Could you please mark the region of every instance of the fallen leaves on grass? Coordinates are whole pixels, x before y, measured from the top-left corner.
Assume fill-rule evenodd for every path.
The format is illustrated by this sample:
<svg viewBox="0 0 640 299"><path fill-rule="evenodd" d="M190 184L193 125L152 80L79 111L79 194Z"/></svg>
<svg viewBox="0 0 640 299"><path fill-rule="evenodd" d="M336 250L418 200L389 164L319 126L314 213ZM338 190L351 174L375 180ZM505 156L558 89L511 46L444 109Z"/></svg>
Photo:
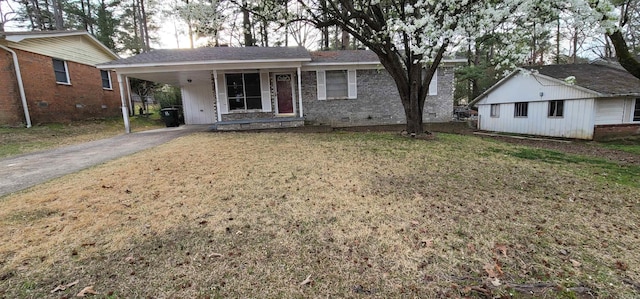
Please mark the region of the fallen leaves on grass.
<svg viewBox="0 0 640 299"><path fill-rule="evenodd" d="M311 275L308 275L305 280L300 283L301 286L303 286L308 284L312 282Z"/></svg>
<svg viewBox="0 0 640 299"><path fill-rule="evenodd" d="M94 290L93 287L94 286L88 286L84 288L75 296L80 297L84 297L88 294L97 295L101 294L100 293Z"/></svg>
<svg viewBox="0 0 640 299"><path fill-rule="evenodd" d="M52 294L59 291L63 291L79 283L79 280L77 280L75 281L65 285L58 285L58 286L49 292L52 293Z"/></svg>
<svg viewBox="0 0 640 299"><path fill-rule="evenodd" d="M507 246L504 244L495 244L494 251L495 249L496 254L502 255L502 256L506 258L507 256Z"/></svg>
<svg viewBox="0 0 640 299"><path fill-rule="evenodd" d="M571 262L573 266L577 268L581 266L583 264L579 262L576 260L572 259L568 260Z"/></svg>

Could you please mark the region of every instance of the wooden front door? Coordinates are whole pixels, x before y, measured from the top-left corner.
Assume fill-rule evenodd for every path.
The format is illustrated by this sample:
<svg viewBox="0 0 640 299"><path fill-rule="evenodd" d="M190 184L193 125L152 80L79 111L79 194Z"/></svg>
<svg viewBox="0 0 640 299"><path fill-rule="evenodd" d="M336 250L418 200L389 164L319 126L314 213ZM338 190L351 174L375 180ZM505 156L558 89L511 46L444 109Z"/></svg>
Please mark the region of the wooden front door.
<svg viewBox="0 0 640 299"><path fill-rule="evenodd" d="M277 100L279 114L294 114L294 107L292 87L292 75L288 74L281 74L276 76Z"/></svg>

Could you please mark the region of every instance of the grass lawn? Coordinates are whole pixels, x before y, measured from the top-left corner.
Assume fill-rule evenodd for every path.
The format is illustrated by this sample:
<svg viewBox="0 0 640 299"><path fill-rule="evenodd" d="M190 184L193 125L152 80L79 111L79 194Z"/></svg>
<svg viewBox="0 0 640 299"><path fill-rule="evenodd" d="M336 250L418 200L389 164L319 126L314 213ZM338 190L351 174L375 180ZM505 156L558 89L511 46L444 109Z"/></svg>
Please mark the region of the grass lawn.
<svg viewBox="0 0 640 299"><path fill-rule="evenodd" d="M87 121L77 122L66 124L54 124L36 125L31 128L22 128L0 127L0 158L59 147L69 145L112 137L124 133L124 125L121 117L103 120ZM130 118L132 132L141 131L164 127L164 123L160 120L160 116L157 113L149 117L135 116Z"/></svg>
<svg viewBox="0 0 640 299"><path fill-rule="evenodd" d="M439 134L434 141L415 140L384 133L287 134L283 133L200 133L178 139L156 148L57 179L0 200L0 298L72 297L89 285L104 298L164 297L185 298L419 297L424 298L459 297L572 298L638 298L640 294L640 166L621 165L601 159L521 146L470 136Z"/></svg>

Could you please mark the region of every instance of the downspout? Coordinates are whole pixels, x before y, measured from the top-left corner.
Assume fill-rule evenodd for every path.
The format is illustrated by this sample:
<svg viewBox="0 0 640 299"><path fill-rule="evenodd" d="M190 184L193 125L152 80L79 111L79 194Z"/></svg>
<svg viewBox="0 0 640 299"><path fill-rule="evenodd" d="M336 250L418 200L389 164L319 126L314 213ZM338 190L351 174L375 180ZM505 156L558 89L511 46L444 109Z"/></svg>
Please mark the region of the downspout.
<svg viewBox="0 0 640 299"><path fill-rule="evenodd" d="M26 123L26 128L31 128L32 126L29 112L26 97L23 83L20 68L19 63L16 52L0 44L0 48L1 48L11 53L13 59L18 86L25 117Z"/></svg>

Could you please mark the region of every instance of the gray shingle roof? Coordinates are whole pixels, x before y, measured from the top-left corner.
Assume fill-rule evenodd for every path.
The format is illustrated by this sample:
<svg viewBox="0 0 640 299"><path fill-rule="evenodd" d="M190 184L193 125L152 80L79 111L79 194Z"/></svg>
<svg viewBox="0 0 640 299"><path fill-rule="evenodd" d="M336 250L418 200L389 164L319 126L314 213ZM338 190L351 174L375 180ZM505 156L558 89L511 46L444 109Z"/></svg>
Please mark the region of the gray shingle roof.
<svg viewBox="0 0 640 299"><path fill-rule="evenodd" d="M116 65L159 64L166 63L195 62L201 61L206 62L242 61L261 60L290 60L309 61L310 57L309 53L304 47L204 47L206 48L186 49L161 49L106 63L101 66Z"/></svg>
<svg viewBox="0 0 640 299"><path fill-rule="evenodd" d="M334 51L321 51L311 52L312 63L352 63L357 62L379 62L379 58L373 51L367 50L338 50Z"/></svg>
<svg viewBox="0 0 640 299"><path fill-rule="evenodd" d="M575 85L579 86L604 94L612 95L635 94L640 93L640 80L629 73L627 71L603 65L589 64L567 64L563 65L554 65L525 67L525 69L536 70L541 74L561 80L571 76L576 77Z"/></svg>

